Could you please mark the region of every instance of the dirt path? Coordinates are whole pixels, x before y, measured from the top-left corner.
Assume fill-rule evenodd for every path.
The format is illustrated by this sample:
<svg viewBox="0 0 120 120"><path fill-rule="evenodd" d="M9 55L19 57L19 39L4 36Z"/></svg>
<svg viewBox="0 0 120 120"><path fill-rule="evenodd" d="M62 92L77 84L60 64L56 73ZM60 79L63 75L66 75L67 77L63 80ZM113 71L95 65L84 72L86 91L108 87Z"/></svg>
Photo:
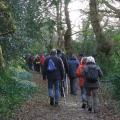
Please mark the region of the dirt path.
<svg viewBox="0 0 120 120"><path fill-rule="evenodd" d="M49 100L47 94L47 86L45 81L42 81L42 80L39 74L33 74L33 78L34 82L36 82L40 87L39 92L30 100L18 110L16 114L14 119L17 120L108 120L107 118L103 118L103 116L91 113L90 113L86 110L81 109L81 104L79 98L79 94L78 96L74 96L68 95L66 98L66 103L65 105L65 100L63 97L60 101L60 106L58 107L53 107L49 105ZM114 119L112 120L116 120L118 119Z"/></svg>

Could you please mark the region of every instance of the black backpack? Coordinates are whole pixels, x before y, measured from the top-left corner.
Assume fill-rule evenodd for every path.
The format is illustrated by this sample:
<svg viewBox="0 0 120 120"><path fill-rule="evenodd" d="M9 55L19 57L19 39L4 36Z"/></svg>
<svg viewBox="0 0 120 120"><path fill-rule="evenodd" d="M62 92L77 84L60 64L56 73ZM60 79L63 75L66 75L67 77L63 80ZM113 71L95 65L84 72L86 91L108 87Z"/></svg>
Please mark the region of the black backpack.
<svg viewBox="0 0 120 120"><path fill-rule="evenodd" d="M96 66L88 66L88 68L85 75L87 82L92 83L96 83L98 79L99 75L98 70Z"/></svg>

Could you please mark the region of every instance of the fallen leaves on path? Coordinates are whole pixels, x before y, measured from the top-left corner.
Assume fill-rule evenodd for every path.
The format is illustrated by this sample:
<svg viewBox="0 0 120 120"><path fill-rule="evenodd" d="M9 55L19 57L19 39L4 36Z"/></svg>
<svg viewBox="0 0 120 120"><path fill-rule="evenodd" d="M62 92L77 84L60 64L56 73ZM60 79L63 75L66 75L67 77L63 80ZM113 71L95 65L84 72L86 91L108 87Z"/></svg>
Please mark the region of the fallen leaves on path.
<svg viewBox="0 0 120 120"><path fill-rule="evenodd" d="M33 98L25 103L21 108L17 110L15 114L13 114L13 118L10 120L120 120L120 118L116 115L112 116L114 115L106 109L104 109L98 114L90 113L86 110L84 110L81 108L80 95L75 96L69 95L65 98L61 98L60 103L58 107L54 107L49 105L49 100L47 94L47 82L42 80L41 76L38 74L34 74L33 77L33 81L37 83L40 87L39 92L35 94Z"/></svg>

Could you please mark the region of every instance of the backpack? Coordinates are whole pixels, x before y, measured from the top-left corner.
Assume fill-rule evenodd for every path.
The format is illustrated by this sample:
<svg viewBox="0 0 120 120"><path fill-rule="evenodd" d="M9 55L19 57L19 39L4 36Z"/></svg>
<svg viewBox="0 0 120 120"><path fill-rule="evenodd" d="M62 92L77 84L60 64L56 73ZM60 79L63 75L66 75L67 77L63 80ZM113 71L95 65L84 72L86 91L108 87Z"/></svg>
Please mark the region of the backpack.
<svg viewBox="0 0 120 120"><path fill-rule="evenodd" d="M57 69L55 65L55 64L52 59L49 59L48 63L48 67L47 70L51 72L55 71Z"/></svg>
<svg viewBox="0 0 120 120"><path fill-rule="evenodd" d="M98 79L98 77L99 77L97 68L94 66L88 66L88 68L85 75L86 79L89 83L96 83Z"/></svg>

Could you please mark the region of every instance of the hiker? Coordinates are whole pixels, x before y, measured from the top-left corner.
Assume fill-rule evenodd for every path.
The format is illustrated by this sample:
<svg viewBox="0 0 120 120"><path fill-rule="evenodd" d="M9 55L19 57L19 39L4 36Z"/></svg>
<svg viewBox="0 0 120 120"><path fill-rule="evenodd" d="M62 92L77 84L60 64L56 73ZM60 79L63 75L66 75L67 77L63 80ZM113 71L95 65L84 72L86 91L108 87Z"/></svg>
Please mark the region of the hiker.
<svg viewBox="0 0 120 120"><path fill-rule="evenodd" d="M98 93L98 89L100 86L98 78L102 77L103 75L103 74L99 66L97 65L96 64L95 60L92 56L88 56L90 57L87 57L87 61L86 66L83 72L85 79L85 84L88 103L88 111L91 112L92 112L93 109L94 113L99 112L99 104Z"/></svg>
<svg viewBox="0 0 120 120"><path fill-rule="evenodd" d="M67 79L68 69L68 64L67 59L64 53L59 49L57 49L57 56L60 57L64 65L64 68L65 72L64 70L65 74L63 81L61 81L60 85L60 89L61 97L62 97L66 96L64 94L66 93L63 93L66 91L67 93L68 89L68 83ZM63 86L65 90L64 92L63 89L62 88ZM63 83L62 84L62 82L63 82Z"/></svg>
<svg viewBox="0 0 120 120"><path fill-rule="evenodd" d="M34 61L34 69L36 72L40 72L40 64L39 55L36 55Z"/></svg>
<svg viewBox="0 0 120 120"><path fill-rule="evenodd" d="M77 95L77 77L76 72L78 65L79 67L79 62L75 56L73 55L72 54L68 60L68 65L69 69L68 74L70 81L70 94L75 95Z"/></svg>
<svg viewBox="0 0 120 120"><path fill-rule="evenodd" d="M79 62L81 62L81 60L84 56L83 52L82 54L81 52L78 57Z"/></svg>
<svg viewBox="0 0 120 120"><path fill-rule="evenodd" d="M33 70L33 66L34 56L32 54L28 54L30 55L26 56L26 61L30 70Z"/></svg>
<svg viewBox="0 0 120 120"><path fill-rule="evenodd" d="M81 97L80 98L82 101L82 108L85 109L87 104L86 91L86 89L84 85L85 81L84 75L83 72L86 65L87 57L82 57L81 61L78 68L77 67L76 73L79 78L79 82L81 93Z"/></svg>
<svg viewBox="0 0 120 120"><path fill-rule="evenodd" d="M44 54L41 54L40 59L40 63L41 73L43 77L43 70L45 58Z"/></svg>
<svg viewBox="0 0 120 120"><path fill-rule="evenodd" d="M63 64L60 58L58 56L57 58L57 53L56 49L53 49L51 52L50 57L47 57L45 60L44 65L43 78L45 81L47 77L48 81L48 92L50 99L50 105L55 105L56 107L59 103L59 99L60 95L59 86L61 80L63 80L64 76L64 69Z"/></svg>

